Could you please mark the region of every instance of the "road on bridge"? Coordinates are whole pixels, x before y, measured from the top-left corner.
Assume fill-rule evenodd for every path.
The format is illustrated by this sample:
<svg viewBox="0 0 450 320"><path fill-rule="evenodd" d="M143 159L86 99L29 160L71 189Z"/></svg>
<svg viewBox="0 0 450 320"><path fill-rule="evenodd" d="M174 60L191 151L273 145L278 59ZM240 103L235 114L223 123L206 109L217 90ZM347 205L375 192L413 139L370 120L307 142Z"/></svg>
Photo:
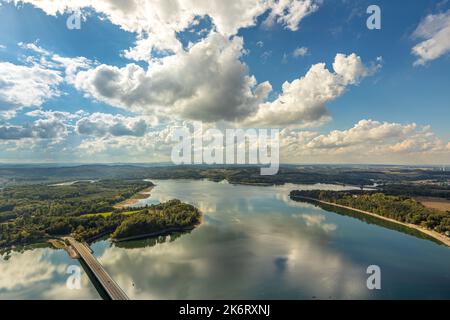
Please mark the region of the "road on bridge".
<svg viewBox="0 0 450 320"><path fill-rule="evenodd" d="M88 247L84 244L79 242L71 237L63 238L68 241L71 246L77 251L81 258L92 272L108 295L112 300L129 300L129 299L122 289L118 285L109 275L104 268L99 262L93 255Z"/></svg>

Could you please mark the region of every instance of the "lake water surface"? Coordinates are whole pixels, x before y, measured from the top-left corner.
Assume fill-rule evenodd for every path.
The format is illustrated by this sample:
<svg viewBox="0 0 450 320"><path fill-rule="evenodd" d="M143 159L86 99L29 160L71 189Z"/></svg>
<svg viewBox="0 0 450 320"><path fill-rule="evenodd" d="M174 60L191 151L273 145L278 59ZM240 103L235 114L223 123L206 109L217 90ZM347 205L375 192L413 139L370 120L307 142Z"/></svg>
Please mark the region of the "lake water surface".
<svg viewBox="0 0 450 320"><path fill-rule="evenodd" d="M199 207L204 214L204 221L197 229L187 233L116 244L112 244L106 240L92 244L93 252L110 274L132 299L367 299L450 298L450 249L434 242L352 217L325 210L310 204L295 202L289 199L289 192L294 189L320 188L338 190L343 187L326 185L307 186L289 185L273 187L244 186L206 181L179 180L151 180L157 183L150 198L141 201L140 205L157 203L176 198ZM79 265L76 260L71 260L64 251L47 248L37 248L20 253L11 253L0 258L0 299L96 299L100 298L83 270L82 275L82 289L69 291L66 286L68 265ZM381 267L381 290L367 290L367 268L370 264Z"/></svg>

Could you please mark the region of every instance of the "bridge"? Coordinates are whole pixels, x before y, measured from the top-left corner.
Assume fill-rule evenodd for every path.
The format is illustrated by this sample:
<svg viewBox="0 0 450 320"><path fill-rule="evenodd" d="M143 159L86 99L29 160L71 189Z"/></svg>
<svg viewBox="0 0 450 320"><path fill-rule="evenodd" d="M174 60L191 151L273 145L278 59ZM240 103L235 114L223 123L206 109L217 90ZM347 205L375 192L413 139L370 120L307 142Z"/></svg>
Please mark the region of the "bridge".
<svg viewBox="0 0 450 320"><path fill-rule="evenodd" d="M98 282L111 300L130 300L124 292L118 285L109 275L104 268L100 263L93 255L91 250L86 244L78 242L78 241L71 237L66 237L64 238L76 252L78 254L79 258L83 260L85 264L90 270L95 277Z"/></svg>

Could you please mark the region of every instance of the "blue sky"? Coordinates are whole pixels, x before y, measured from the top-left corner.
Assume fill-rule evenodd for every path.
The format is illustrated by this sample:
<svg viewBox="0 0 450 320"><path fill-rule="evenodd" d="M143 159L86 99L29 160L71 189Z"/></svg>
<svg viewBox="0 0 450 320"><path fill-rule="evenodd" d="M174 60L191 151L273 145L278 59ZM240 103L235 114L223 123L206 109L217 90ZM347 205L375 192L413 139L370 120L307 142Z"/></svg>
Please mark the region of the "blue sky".
<svg viewBox="0 0 450 320"><path fill-rule="evenodd" d="M347 128L362 117L399 122L416 122L423 125L432 124L435 131L448 140L450 136L448 121L450 117L450 77L443 70L450 70L450 60L449 56L438 59L421 68L413 67L415 58L411 53L411 48L415 43L411 36L421 19L428 14L436 11L436 1L376 1L382 9L382 29L378 31L369 30L365 27L367 16L364 10L375 1L327 1L319 12L308 17L304 20L298 32L289 32L278 26L270 32L260 32L259 27L240 32L255 45L248 47L256 52L247 60L255 76L261 80L269 80L278 90L284 81L291 81L307 71L311 64L324 61L331 64L337 52L347 53L356 52L367 61L382 55L384 62L382 70L372 79L362 82L359 86L339 99L329 104L330 109L334 111L334 121L332 128ZM284 53L291 54L299 45L309 48L310 55L299 59L289 58L286 64L281 63ZM272 51L272 57L262 66L258 52ZM267 45L260 49L256 47L256 41L262 41Z"/></svg>
<svg viewBox="0 0 450 320"><path fill-rule="evenodd" d="M43 2L28 0L14 4L3 0L0 10L0 144L0 161L9 162L84 161L88 158L94 162L151 162L167 160L170 148L162 137L170 127L183 121L204 121L211 125L245 127L251 126L281 128L286 138L284 161L300 162L391 163L450 163L450 133L447 126L450 116L450 1L373 1L289 0L277 2L269 0L235 1L236 12L222 5L184 5L184 11L177 13L178 7L159 8L149 0L147 8L117 7L105 0L89 6L90 1ZM381 8L382 30L368 30L366 7L375 3ZM84 17L80 30L69 30L65 24L73 9L81 11ZM66 66L76 58L84 59L70 75ZM343 54L341 71L332 69L338 54ZM54 60L55 56L67 58L63 62ZM325 63L325 69L312 67ZM139 39L147 46L136 46ZM136 48L134 55L124 52ZM413 48L420 50L421 54L413 54ZM283 89L283 83L289 84L290 89ZM301 56L293 54L300 47Z"/></svg>

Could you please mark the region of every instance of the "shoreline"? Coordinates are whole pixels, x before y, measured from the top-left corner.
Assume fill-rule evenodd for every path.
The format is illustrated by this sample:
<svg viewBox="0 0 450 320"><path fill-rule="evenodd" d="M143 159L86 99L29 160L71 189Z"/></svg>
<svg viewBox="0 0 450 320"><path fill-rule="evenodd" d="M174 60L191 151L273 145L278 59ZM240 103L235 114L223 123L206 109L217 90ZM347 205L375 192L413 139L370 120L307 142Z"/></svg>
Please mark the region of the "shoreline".
<svg viewBox="0 0 450 320"><path fill-rule="evenodd" d="M401 222L391 218L386 217L370 212L338 204L324 201L318 199L301 196L295 196L294 199L302 199L311 201L323 204L345 209L353 211L371 216L377 218L394 223L413 229L414 229L431 237L450 248L450 238L446 237L446 236L435 231L426 229L417 225Z"/></svg>
<svg viewBox="0 0 450 320"><path fill-rule="evenodd" d="M195 230L196 226L190 226L188 227L170 228L159 231L157 231L150 233L133 236L122 238L110 238L111 243L112 242L116 242L116 243L129 241L143 239L149 238L166 234L169 234L175 232L182 232Z"/></svg>
<svg viewBox="0 0 450 320"><path fill-rule="evenodd" d="M147 199L151 196L151 192L155 186L151 186L141 191L134 195L130 198L123 201L113 206L114 209L123 209L128 208L135 205L136 204L141 200Z"/></svg>

